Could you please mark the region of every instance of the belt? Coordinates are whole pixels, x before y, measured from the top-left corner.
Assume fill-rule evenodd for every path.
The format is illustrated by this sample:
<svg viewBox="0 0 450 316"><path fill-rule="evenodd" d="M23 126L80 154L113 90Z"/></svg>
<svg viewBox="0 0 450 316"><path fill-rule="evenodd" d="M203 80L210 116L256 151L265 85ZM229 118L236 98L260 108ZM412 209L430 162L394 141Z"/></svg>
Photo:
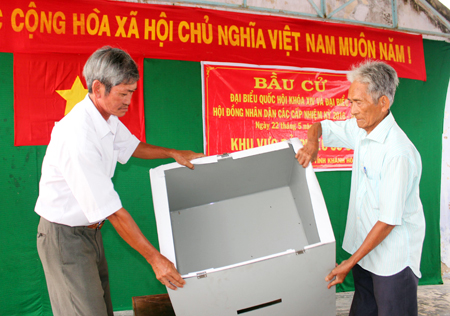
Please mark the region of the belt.
<svg viewBox="0 0 450 316"><path fill-rule="evenodd" d="M100 230L102 227L105 221L104 219L103 221L102 221L98 223L87 226L88 228L93 229Z"/></svg>

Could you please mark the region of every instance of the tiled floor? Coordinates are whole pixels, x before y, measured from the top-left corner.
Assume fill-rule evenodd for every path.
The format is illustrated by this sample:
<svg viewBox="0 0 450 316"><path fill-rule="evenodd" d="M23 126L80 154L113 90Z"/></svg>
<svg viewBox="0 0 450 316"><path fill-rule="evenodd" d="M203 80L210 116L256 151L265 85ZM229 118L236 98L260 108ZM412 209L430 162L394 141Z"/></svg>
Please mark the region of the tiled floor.
<svg viewBox="0 0 450 316"><path fill-rule="evenodd" d="M444 279L444 285L439 285L419 286L418 291L418 298L419 316L450 316L450 279ZM348 314L354 292L347 292L345 293L338 293L336 302L337 312L337 316L343 316Z"/></svg>
<svg viewBox="0 0 450 316"><path fill-rule="evenodd" d="M418 293L419 315L422 316L450 316L450 279L445 277L443 285L419 286ZM352 292L347 292L343 293L338 293L336 302L337 316L343 316L348 314L353 294ZM133 311L123 311L121 312L115 312L113 316L134 316ZM198 315L201 316L209 316L207 315Z"/></svg>
<svg viewBox="0 0 450 316"><path fill-rule="evenodd" d="M117 311L119 312L114 312L114 316L134 316L134 315L133 311Z"/></svg>

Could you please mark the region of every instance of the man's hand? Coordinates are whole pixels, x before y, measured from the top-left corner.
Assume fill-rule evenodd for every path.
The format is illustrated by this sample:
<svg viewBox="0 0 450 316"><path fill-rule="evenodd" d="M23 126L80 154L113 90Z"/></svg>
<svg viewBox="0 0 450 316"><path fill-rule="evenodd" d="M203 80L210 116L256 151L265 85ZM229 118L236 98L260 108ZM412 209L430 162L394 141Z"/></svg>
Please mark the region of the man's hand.
<svg viewBox="0 0 450 316"><path fill-rule="evenodd" d="M172 158L176 160L181 165L189 167L190 169L194 169L193 165L190 161L197 158L206 156L202 153L196 153L192 151L188 150L178 150L162 147L140 142L132 155L133 157L143 159L161 159Z"/></svg>
<svg viewBox="0 0 450 316"><path fill-rule="evenodd" d="M192 151L188 150L177 150L173 152L172 156L176 161L178 163L191 169L194 169L194 165L190 161L197 158L200 158L206 156L202 153L196 153Z"/></svg>
<svg viewBox="0 0 450 316"><path fill-rule="evenodd" d="M165 257L163 255L159 255L150 262L158 280L164 285L168 287L173 290L175 290L179 287L182 288L186 282L185 281L178 272L175 267L174 264Z"/></svg>
<svg viewBox="0 0 450 316"><path fill-rule="evenodd" d="M108 219L119 234L127 243L141 254L151 265L155 273L157 278L161 283L174 290L178 287L183 287L185 281L183 280L172 262L158 252L142 233L141 231L129 213L123 208L122 208L108 217Z"/></svg>
<svg viewBox="0 0 450 316"><path fill-rule="evenodd" d="M319 147L319 139L322 135L322 131L321 122L314 123L309 129L307 136L307 141L303 148L299 149L295 157L298 161L300 165L302 165L305 169L309 164L310 162L314 162L317 158Z"/></svg>
<svg viewBox="0 0 450 316"><path fill-rule="evenodd" d="M329 273L325 279L325 281L330 282L327 287L329 289L333 286L337 284L343 283L343 282L350 271L353 267L353 265L347 261L345 260L339 265L336 264L336 267Z"/></svg>
<svg viewBox="0 0 450 316"><path fill-rule="evenodd" d="M394 229L395 225L390 225L380 221L377 221L368 234L360 247L348 260L344 260L341 264L336 266L324 280L328 282L331 281L328 285L328 289L335 285L342 283L347 275L354 266L364 257L384 240L390 233Z"/></svg>
<svg viewBox="0 0 450 316"><path fill-rule="evenodd" d="M302 165L305 169L309 164L310 162L314 162L317 158L318 151L319 149L319 145L318 141L310 141L308 140L306 144L303 148L300 148L295 157L298 161L300 165Z"/></svg>

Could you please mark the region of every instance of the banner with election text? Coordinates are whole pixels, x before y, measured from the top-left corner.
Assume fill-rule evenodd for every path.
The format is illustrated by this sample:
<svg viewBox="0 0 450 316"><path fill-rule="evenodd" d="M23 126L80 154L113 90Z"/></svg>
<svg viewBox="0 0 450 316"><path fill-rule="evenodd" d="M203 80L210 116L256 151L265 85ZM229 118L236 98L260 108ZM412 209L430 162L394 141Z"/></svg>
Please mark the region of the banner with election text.
<svg viewBox="0 0 450 316"><path fill-rule="evenodd" d="M151 58L196 61L213 60L217 62L229 62L279 65L297 67L311 67L344 70L367 59L385 61L397 70L399 77L426 81L426 73L422 37L418 35L357 25L333 23L291 17L256 14L209 9L189 6L165 5L151 3L98 0L61 1L57 0L16 0L0 2L0 51L15 53L69 53L90 54L101 46L108 45L123 48L133 55L140 55Z"/></svg>
<svg viewBox="0 0 450 316"><path fill-rule="evenodd" d="M49 75L58 71L52 58L56 53L67 56L62 68L85 56L90 56L96 49L107 45L124 49L136 59L142 60L146 58L194 61L212 60L216 62L227 62L261 64L274 64L289 67L312 67L345 71L364 60L380 60L394 67L400 77L425 81L427 77L424 55L422 36L401 32L362 26L325 22L291 17L254 14L248 12L234 12L196 7L104 0L84 0L72 1L42 0L36 1L17 0L0 2L0 52L14 53L15 93L16 145L47 145L52 127L56 121L63 117L84 88L79 71L73 71L54 80L50 77L44 77L44 69ZM142 89L138 88L132 108L122 121L141 140L145 139ZM36 53L49 60L39 66L34 63L20 64L21 55L28 55L31 60ZM30 71L30 79L27 73L19 69ZM69 55L77 55L70 61ZM137 85L143 84L141 79Z"/></svg>
<svg viewBox="0 0 450 316"><path fill-rule="evenodd" d="M328 70L227 63L213 63L203 62L202 66L203 84L203 99L205 154L210 155L229 153L283 141L295 137L306 143L307 131L312 124L326 119L335 120L343 120L351 118L350 108L346 101L349 84L345 72ZM353 151L348 149L325 147L320 139L318 158L313 165L317 169L350 169L353 162Z"/></svg>

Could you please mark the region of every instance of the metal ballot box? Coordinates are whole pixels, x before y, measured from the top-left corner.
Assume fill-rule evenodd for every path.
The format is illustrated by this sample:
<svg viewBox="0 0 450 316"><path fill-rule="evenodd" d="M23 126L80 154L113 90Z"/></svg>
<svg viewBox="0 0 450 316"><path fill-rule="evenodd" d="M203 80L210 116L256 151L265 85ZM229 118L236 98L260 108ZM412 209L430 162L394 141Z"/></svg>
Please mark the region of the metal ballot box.
<svg viewBox="0 0 450 316"><path fill-rule="evenodd" d="M261 316L336 315L335 288L328 290L324 278L335 266L335 240L325 203L317 180L311 165L305 169L296 162L295 153L302 146L298 138L287 141L221 156L212 156L194 160L195 170L172 163L150 170L151 185L161 253L174 263L186 282L185 288L168 291L176 316L226 316L230 315Z"/></svg>

